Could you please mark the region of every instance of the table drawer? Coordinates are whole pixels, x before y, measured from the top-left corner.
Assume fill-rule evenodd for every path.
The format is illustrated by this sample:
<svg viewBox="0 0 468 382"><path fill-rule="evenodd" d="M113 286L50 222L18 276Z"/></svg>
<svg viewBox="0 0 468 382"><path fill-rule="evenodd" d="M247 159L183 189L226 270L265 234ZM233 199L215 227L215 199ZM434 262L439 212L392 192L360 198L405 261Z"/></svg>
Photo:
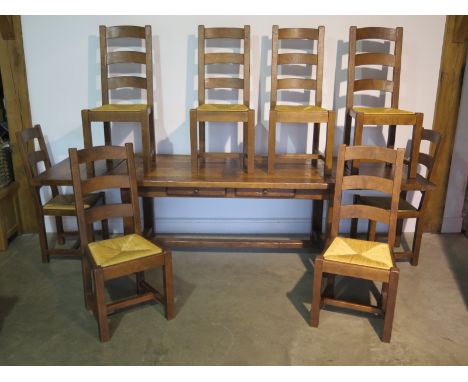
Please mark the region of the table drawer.
<svg viewBox="0 0 468 382"><path fill-rule="evenodd" d="M294 190L282 189L270 189L264 188L266 189L236 189L236 197L253 197L258 198L262 197L273 198L294 198L295 192Z"/></svg>
<svg viewBox="0 0 468 382"><path fill-rule="evenodd" d="M226 188L207 188L185 187L178 187L172 188L172 187L167 189L167 196L190 196L213 197L224 197L226 194Z"/></svg>

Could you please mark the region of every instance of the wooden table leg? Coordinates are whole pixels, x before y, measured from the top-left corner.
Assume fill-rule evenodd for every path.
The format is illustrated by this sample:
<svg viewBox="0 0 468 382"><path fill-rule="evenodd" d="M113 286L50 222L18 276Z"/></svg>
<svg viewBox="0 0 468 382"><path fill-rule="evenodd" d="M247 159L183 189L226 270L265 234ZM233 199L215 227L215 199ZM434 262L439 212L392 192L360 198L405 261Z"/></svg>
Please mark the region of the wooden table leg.
<svg viewBox="0 0 468 382"><path fill-rule="evenodd" d="M315 241L321 248L322 246L322 233L323 225L322 221L323 215L323 206L324 200L313 200L312 221L311 238L310 236L311 241Z"/></svg>
<svg viewBox="0 0 468 382"><path fill-rule="evenodd" d="M151 197L142 197L143 205L143 236L148 237L152 236L156 232L154 220L154 199Z"/></svg>

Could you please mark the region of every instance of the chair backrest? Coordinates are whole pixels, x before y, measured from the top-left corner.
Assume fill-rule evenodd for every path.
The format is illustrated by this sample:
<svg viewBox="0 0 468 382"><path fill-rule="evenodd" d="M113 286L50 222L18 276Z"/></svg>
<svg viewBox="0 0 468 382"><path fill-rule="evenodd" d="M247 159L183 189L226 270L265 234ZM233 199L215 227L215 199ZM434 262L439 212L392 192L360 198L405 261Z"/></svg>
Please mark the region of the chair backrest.
<svg viewBox="0 0 468 382"><path fill-rule="evenodd" d="M347 84L347 92L346 105L347 109L351 108L354 104L354 93L359 91L374 90L392 93L391 104L391 108L398 108L400 80L403 28L401 27L393 28L373 27L359 28L352 26L349 33L348 79ZM356 79L356 67L376 65L393 68L392 76L392 80L385 79L365 78ZM357 53L356 50L357 41L372 40L388 41L389 45L393 41L393 52L386 53L378 52L369 52Z"/></svg>
<svg viewBox="0 0 468 382"><path fill-rule="evenodd" d="M429 141L431 146L428 154L420 152L418 156L418 164L423 166L427 169L426 173L425 178L434 183L435 178L437 175L435 169L437 168L438 158L440 150L443 140L443 136L438 132L433 130L427 129L422 130L421 142L425 141Z"/></svg>
<svg viewBox="0 0 468 382"><path fill-rule="evenodd" d="M125 147L117 146L101 146L79 150L75 148L69 148L70 163L75 199L76 209L81 243L84 249L88 243L93 241L92 226L93 222L113 218L122 218L124 223L124 233L141 233L140 212L138 202L135 160L132 143L126 143ZM100 205L84 209L83 195L102 190L110 190L115 189L120 190L121 203ZM117 170L101 176L85 176L84 166L94 162L106 160L123 161Z"/></svg>
<svg viewBox="0 0 468 382"><path fill-rule="evenodd" d="M243 104L248 107L250 103L250 26L246 25L242 28L207 28L203 25L198 25L198 97L199 105L205 104L206 94L206 89L220 89L225 88L242 90L243 94ZM206 47L206 41L212 39L224 39L239 40L240 45L244 44L241 53L237 53L215 52L205 53ZM243 77L207 77L206 72L206 66L215 64L242 65L243 69Z"/></svg>
<svg viewBox="0 0 468 382"><path fill-rule="evenodd" d="M109 104L109 99L110 91L114 89L129 88L146 89L146 104L153 106L153 76L152 53L152 34L150 24L144 27L136 26L113 26L107 27L102 24L99 28L100 42L101 78L102 105ZM140 76L120 75L111 76L109 67L116 64L136 64L145 65L145 77ZM109 49L109 40L124 39L130 38L144 40L145 51L125 50ZM112 43L113 47L118 44Z"/></svg>
<svg viewBox="0 0 468 382"><path fill-rule="evenodd" d="M17 143L29 186L36 190L41 189L33 184L33 179L42 173L39 169L39 164L44 163L44 171L51 167L51 163L45 142L41 127L38 123L34 127L22 129L16 133ZM59 194L57 186L50 186L53 198ZM34 191L33 194L37 203L41 204L40 196L38 192ZM36 149L35 140L37 140L40 149Z"/></svg>
<svg viewBox="0 0 468 382"><path fill-rule="evenodd" d="M297 89L306 90L311 90L315 91L315 99L313 104L321 107L322 99L323 66L324 48L324 40L325 26L320 26L316 28L279 28L278 25L274 25L272 31L271 95L270 108L272 109L277 105L278 90L285 90ZM278 66L285 66L288 65L304 65L311 66L310 76L278 78ZM297 52L279 53L280 43L285 40L305 40L311 43L307 48L312 53L299 53ZM314 65L316 67L314 79L312 68Z"/></svg>
<svg viewBox="0 0 468 382"><path fill-rule="evenodd" d="M340 220L354 218L368 219L386 224L388 225L388 243L392 249L395 241L397 216L402 177L404 154L404 149L392 149L374 146L347 146L343 144L339 146L332 216L332 221L330 238L333 239L338 235ZM376 207L356 204L342 205L342 198L344 190L369 190L376 191L391 195L391 206L390 210ZM377 176L363 175L345 175L346 161L352 161L352 160L375 161L381 161L392 165L393 169L393 178L386 178Z"/></svg>

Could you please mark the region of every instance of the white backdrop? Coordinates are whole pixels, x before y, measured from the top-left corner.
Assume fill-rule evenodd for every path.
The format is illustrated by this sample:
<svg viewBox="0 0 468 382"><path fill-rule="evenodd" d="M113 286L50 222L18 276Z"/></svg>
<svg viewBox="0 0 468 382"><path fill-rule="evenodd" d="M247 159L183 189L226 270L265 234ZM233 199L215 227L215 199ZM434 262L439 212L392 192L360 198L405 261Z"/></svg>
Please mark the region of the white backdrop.
<svg viewBox="0 0 468 382"><path fill-rule="evenodd" d="M267 147L271 42L271 26L276 23L282 27L310 27L325 26L325 55L323 97L323 107L337 109L337 124L335 134L335 147L342 142L346 88L347 48L349 25L398 27L404 27L400 101L400 107L409 110L424 112L424 127L432 127L445 20L445 16L22 16L24 45L33 123L41 123L53 162L57 162L65 158L69 147L83 147L80 110L100 104L98 25L152 25L157 149L159 153L190 154L188 109L197 104L197 26L236 26L251 25L251 105L256 111L256 153L266 153ZM159 198L156 202L156 223L158 232L198 233L309 233L312 202L300 200L196 199ZM228 136L220 136L208 131L208 147L212 150L225 148L229 150L236 144L228 139L234 132L232 127ZM298 142L304 142L301 130L289 128L287 132L288 140L279 142L280 149L291 151L299 149ZM115 142L133 141L134 134L140 130L137 126L121 128L114 136ZM411 135L410 129L405 129L397 134L397 146L405 147ZM381 131L369 136L368 143L382 138ZM95 126L95 145L104 142ZM412 231L415 225L409 221L404 230ZM137 150L142 146L138 137L135 142ZM48 225L48 230L53 230L54 226Z"/></svg>

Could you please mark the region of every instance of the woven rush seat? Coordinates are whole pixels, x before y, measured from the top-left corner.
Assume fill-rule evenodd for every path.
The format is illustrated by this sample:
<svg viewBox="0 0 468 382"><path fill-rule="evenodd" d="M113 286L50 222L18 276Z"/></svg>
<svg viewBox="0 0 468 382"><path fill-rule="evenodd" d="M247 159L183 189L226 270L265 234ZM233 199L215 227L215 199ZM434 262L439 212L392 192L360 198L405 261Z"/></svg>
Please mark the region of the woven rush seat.
<svg viewBox="0 0 468 382"><path fill-rule="evenodd" d="M245 112L249 110L250 109L246 106L242 104L202 104L204 105L200 105L197 109L198 111L217 112L215 111L224 112Z"/></svg>
<svg viewBox="0 0 468 382"><path fill-rule="evenodd" d="M323 255L325 259L344 263L386 269L394 267L388 243L384 243L339 237L336 237Z"/></svg>
<svg viewBox="0 0 468 382"><path fill-rule="evenodd" d="M48 201L43 207L44 210L75 210L75 203L74 194L60 194ZM94 205L101 196L98 194L92 193L84 196L84 208L87 209Z"/></svg>
<svg viewBox="0 0 468 382"><path fill-rule="evenodd" d="M352 110L357 113L376 114L416 114L413 112L399 109L395 108L375 107L353 107Z"/></svg>
<svg viewBox="0 0 468 382"><path fill-rule="evenodd" d="M131 234L95 242L89 243L88 246L90 252L97 265L103 267L114 265L148 256L155 255L162 253L162 249L138 234Z"/></svg>
<svg viewBox="0 0 468 382"><path fill-rule="evenodd" d="M313 105L276 105L274 109L275 111L280 112L327 112L327 110L321 107Z"/></svg>
<svg viewBox="0 0 468 382"><path fill-rule="evenodd" d="M107 112L140 112L146 110L149 106L146 104L107 104L91 109L92 112L100 112L98 111Z"/></svg>

